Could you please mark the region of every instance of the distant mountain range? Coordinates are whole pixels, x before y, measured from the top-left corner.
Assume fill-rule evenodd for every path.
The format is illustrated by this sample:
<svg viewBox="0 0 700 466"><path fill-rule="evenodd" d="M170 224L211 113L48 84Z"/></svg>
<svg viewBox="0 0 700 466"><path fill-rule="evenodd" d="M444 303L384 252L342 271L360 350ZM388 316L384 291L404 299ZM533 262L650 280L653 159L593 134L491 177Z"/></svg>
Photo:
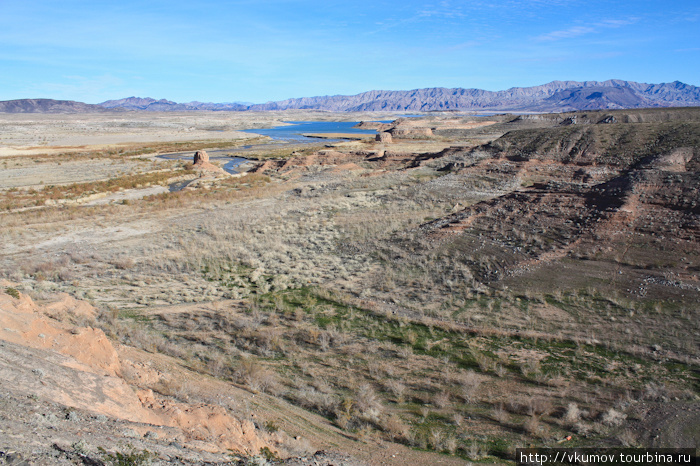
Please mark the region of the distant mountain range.
<svg viewBox="0 0 700 466"><path fill-rule="evenodd" d="M371 91L351 96L333 96L300 98L249 106L250 110L314 109L333 111L439 111L452 110L557 112L579 110L680 106L700 106L700 87L677 82L662 84L647 84L617 80L601 82L555 81L544 85L493 92L479 89L463 89L431 88L406 91Z"/></svg>
<svg viewBox="0 0 700 466"><path fill-rule="evenodd" d="M130 97L122 99L103 102L98 105L107 109L111 109L120 108L128 110L157 111L157 112L170 111L194 111L199 110L222 111L244 111L249 109L250 103L232 102L234 103L204 103L195 101L187 103L179 103L163 99L158 100L151 98Z"/></svg>
<svg viewBox="0 0 700 466"><path fill-rule="evenodd" d="M224 103L205 103L199 102L179 103L162 99L132 97L108 101L95 105L69 101L59 101L47 99L25 99L0 102L0 112L11 113L68 113L120 111L258 111L301 109L339 112L360 111L406 111L410 112L445 111L556 112L583 110L689 106L700 106L700 87L675 81L671 83L649 84L618 80L601 81L557 81L534 87L519 87L496 92L477 89L449 88L430 88L405 91L384 91L376 90L349 96L343 95L296 98L261 104L253 104L240 102Z"/></svg>
<svg viewBox="0 0 700 466"><path fill-rule="evenodd" d="M0 101L0 113L93 113L106 111L107 110L99 105L88 104L80 102L59 100L47 99L17 99L19 100Z"/></svg>

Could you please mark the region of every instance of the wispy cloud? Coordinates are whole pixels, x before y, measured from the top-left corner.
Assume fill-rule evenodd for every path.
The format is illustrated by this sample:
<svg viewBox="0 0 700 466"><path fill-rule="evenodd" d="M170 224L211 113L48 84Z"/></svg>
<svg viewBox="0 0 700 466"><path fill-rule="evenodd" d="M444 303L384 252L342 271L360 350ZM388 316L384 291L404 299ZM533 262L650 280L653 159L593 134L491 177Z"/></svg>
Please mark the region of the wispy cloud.
<svg viewBox="0 0 700 466"><path fill-rule="evenodd" d="M637 22L641 18L635 17L631 17L627 19L604 20L596 24L600 27L614 28L621 27L633 24Z"/></svg>
<svg viewBox="0 0 700 466"><path fill-rule="evenodd" d="M572 26L566 29L554 31L536 37L536 40L544 42L561 40L574 38L598 32L603 29L618 28L634 24L640 19L636 17L632 17L624 19L608 19L586 25L578 25Z"/></svg>
<svg viewBox="0 0 700 466"><path fill-rule="evenodd" d="M578 37L584 35L595 32L596 30L595 28L586 26L575 26L570 28L562 30L554 31L537 37L537 40L542 41L553 41Z"/></svg>

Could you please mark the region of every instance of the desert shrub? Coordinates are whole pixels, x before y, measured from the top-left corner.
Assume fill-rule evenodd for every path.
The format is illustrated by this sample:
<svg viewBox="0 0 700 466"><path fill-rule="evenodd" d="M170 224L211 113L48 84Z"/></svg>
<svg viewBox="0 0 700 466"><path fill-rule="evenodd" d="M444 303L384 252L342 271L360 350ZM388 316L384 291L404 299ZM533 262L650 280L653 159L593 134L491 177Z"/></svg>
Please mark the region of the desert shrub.
<svg viewBox="0 0 700 466"><path fill-rule="evenodd" d="M106 464L114 466L143 466L152 464L153 459L157 456L156 454L147 450L138 451L132 446L128 446L128 450L123 452L118 451L114 453L110 453L100 447L99 449L102 454L103 460Z"/></svg>
<svg viewBox="0 0 700 466"><path fill-rule="evenodd" d="M75 279L75 273L71 270L67 268L62 268L62 269L58 271L57 276L58 279L63 282L69 282Z"/></svg>
<svg viewBox="0 0 700 466"><path fill-rule="evenodd" d="M227 372L228 367L227 360L226 356L220 353L214 353L209 355L206 362L206 372L215 377L220 377L224 376Z"/></svg>
<svg viewBox="0 0 700 466"><path fill-rule="evenodd" d="M362 384L356 392L354 399L354 405L357 415L361 418L370 420L374 422L378 420L379 416L382 411L382 406L379 398L370 384Z"/></svg>
<svg viewBox="0 0 700 466"><path fill-rule="evenodd" d="M394 396L397 403L401 403L405 400L406 386L399 381L394 379L390 379L384 383L385 388Z"/></svg>
<svg viewBox="0 0 700 466"><path fill-rule="evenodd" d="M666 387L662 384L658 384L653 382L649 382L644 388L643 397L644 399L656 401L661 401L668 397L668 391Z"/></svg>
<svg viewBox="0 0 700 466"><path fill-rule="evenodd" d="M276 375L271 371L263 366L255 359L251 357L246 357L241 359L237 368L234 374L240 382L244 383L248 388L254 392L269 392L273 393L277 391L279 386Z"/></svg>
<svg viewBox="0 0 700 466"><path fill-rule="evenodd" d="M457 449L457 440L454 435L448 434L445 439L444 442L444 450L451 454L455 454L455 453Z"/></svg>
<svg viewBox="0 0 700 466"><path fill-rule="evenodd" d="M634 447L638 446L639 442L637 435L632 430L628 429L624 429L617 437L617 438L624 447Z"/></svg>
<svg viewBox="0 0 700 466"><path fill-rule="evenodd" d="M627 416L623 413L612 408L604 413L600 421L605 425L613 427L619 426L623 424Z"/></svg>
<svg viewBox="0 0 700 466"><path fill-rule="evenodd" d="M134 259L130 257L122 257L111 261L111 264L115 266L117 269L124 270L130 269L134 267L135 263Z"/></svg>
<svg viewBox="0 0 700 466"><path fill-rule="evenodd" d="M379 424L382 430L390 435L393 440L408 442L407 435L411 428L396 415L391 415L381 420Z"/></svg>
<svg viewBox="0 0 700 466"><path fill-rule="evenodd" d="M437 451L441 451L444 449L445 433L441 429L435 428L431 428L429 432L429 443L432 448Z"/></svg>
<svg viewBox="0 0 700 466"><path fill-rule="evenodd" d="M540 397L533 397L528 400L528 407L527 405L528 414L532 416L537 416L546 415L550 414L553 409L552 403L548 398Z"/></svg>
<svg viewBox="0 0 700 466"><path fill-rule="evenodd" d="M307 386L289 395L293 400L303 408L312 410L329 417L337 414L339 410L339 403L337 398L331 394L318 392L315 388Z"/></svg>
<svg viewBox="0 0 700 466"><path fill-rule="evenodd" d="M504 425L509 422L509 414L504 408L502 404L500 404L494 408L492 412L492 418L500 424Z"/></svg>
<svg viewBox="0 0 700 466"><path fill-rule="evenodd" d="M17 289L11 287L7 287L5 291L6 293L16 299L20 299L20 295Z"/></svg>
<svg viewBox="0 0 700 466"><path fill-rule="evenodd" d="M466 449L466 453L469 458L476 461L483 459L488 453L476 440L472 440Z"/></svg>
<svg viewBox="0 0 700 466"><path fill-rule="evenodd" d="M274 421L270 420L268 420L263 424L263 428L268 432L270 433L274 433L279 431L279 427Z"/></svg>
<svg viewBox="0 0 700 466"><path fill-rule="evenodd" d="M533 377L540 373L541 369L539 361L531 359L521 364L520 369L522 374L526 377Z"/></svg>
<svg viewBox="0 0 700 466"><path fill-rule="evenodd" d="M460 387L460 394L466 403L472 403L476 401L479 387L481 384L481 376L472 370L469 370L461 376L460 376L458 380Z"/></svg>
<svg viewBox="0 0 700 466"><path fill-rule="evenodd" d="M450 394L445 391L441 391L433 396L432 402L436 407L441 408L445 408L450 405Z"/></svg>
<svg viewBox="0 0 700 466"><path fill-rule="evenodd" d="M581 412L578 407L576 403L569 403L563 417L564 421L571 425L575 424L580 420L581 416Z"/></svg>
<svg viewBox="0 0 700 466"><path fill-rule="evenodd" d="M536 416L529 416L525 421L523 425L523 430L529 434L533 435L538 433L541 428L539 418Z"/></svg>

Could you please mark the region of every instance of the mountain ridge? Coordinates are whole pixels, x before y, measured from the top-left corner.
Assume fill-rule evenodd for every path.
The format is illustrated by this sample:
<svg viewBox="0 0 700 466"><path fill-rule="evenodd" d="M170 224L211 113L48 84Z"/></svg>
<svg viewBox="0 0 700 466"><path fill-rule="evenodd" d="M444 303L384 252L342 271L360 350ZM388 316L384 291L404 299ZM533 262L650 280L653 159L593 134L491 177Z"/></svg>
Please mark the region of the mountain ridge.
<svg viewBox="0 0 700 466"><path fill-rule="evenodd" d="M184 103L179 103L165 99L161 99L157 100L149 97L143 98L133 96L126 98L106 101L96 105L98 105L108 109L123 108L127 110L142 111L189 111L196 110L229 111L242 111L247 110L248 105L243 103L236 102L226 103L207 103L195 101Z"/></svg>
<svg viewBox="0 0 700 466"><path fill-rule="evenodd" d="M20 99L5 101L0 101L0 113L45 113L49 114L64 113L96 113L108 111L105 108L99 105L67 100L58 100L42 98L38 99Z"/></svg>
<svg viewBox="0 0 700 466"><path fill-rule="evenodd" d="M418 112L441 111L547 112L561 112L583 110L622 109L654 107L700 106L700 87L676 81L665 83L652 84L614 79L604 81L557 81L530 87L515 87L499 91L491 91L473 88L450 88L438 87L407 90L373 90L353 95L318 96L294 98L257 104L250 104L245 102L207 103L195 101L180 103L165 99L143 98L134 96L95 104L47 99L22 99L0 102L0 113L70 113L116 111L274 111L298 109L337 112L370 111L414 111Z"/></svg>
<svg viewBox="0 0 700 466"><path fill-rule="evenodd" d="M472 110L558 112L579 110L677 106L700 106L700 87L690 85L676 81L670 83L650 84L619 80L600 81L554 81L541 85L529 87L516 87L500 91L488 91L480 89L450 88L427 88L404 91L394 91L374 90L350 96L343 95L299 98L249 106L249 110L314 109L336 111L417 111ZM582 106L570 100L566 101L547 100L558 92L569 90L589 89L596 88L601 94ZM618 99L622 93L627 95L621 103ZM610 93L617 97L606 96Z"/></svg>

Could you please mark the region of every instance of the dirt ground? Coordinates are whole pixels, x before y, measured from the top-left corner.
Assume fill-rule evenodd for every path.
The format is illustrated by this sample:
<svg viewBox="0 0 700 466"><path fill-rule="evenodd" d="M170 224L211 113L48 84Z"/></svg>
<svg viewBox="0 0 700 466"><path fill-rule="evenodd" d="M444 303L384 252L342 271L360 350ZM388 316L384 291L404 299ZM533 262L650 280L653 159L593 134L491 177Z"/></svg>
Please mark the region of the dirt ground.
<svg viewBox="0 0 700 466"><path fill-rule="evenodd" d="M434 115L400 126L392 143L366 140L279 148L257 140L249 173L237 177L190 168L184 161L159 159L143 143L172 152L175 143L210 142L241 156L242 128L338 115L310 113L202 114L0 115L0 185L6 206L0 214L0 268L5 312L0 370L4 413L0 451L44 464L75 463L84 455L100 459L98 447L154 451L160 462L234 461L226 448L240 451L240 462L264 445L294 462L325 449L315 460L323 464L460 464L480 460L510 464L513 449L521 445L555 446L571 435L575 446L600 445L665 446L697 444L697 335L697 212L691 208L693 166L656 176L651 167L630 174L612 166L579 165L486 153L495 146L478 146L518 127L506 118L475 124L470 116ZM102 331L114 352L111 361L98 363L47 345L50 327L67 339ZM202 412L231 417L227 428L256 433L237 445L223 445L220 430L196 431L195 424L205 425ZM45 311L66 295L94 305L93 316ZM37 307L19 317L13 292L32 297ZM616 205L616 196L629 187L645 194ZM346 120L389 120L389 115L343 115ZM679 433L681 440L652 433L657 428ZM169 192L175 180L186 181L184 190ZM81 398L76 382L90 388ZM122 143L129 153L109 152ZM649 217L658 229L649 233Z"/></svg>
<svg viewBox="0 0 700 466"><path fill-rule="evenodd" d="M91 150L104 150L115 146L142 143L154 143L211 140L233 141L255 138L253 134L241 132L242 129L265 128L284 125L288 121L324 120L329 119L346 121L379 120L394 119L396 114L368 113L329 114L324 112L291 111L287 112L244 113L238 112L151 113L127 112L55 115L51 114L0 114L0 157L24 155L53 154Z"/></svg>

